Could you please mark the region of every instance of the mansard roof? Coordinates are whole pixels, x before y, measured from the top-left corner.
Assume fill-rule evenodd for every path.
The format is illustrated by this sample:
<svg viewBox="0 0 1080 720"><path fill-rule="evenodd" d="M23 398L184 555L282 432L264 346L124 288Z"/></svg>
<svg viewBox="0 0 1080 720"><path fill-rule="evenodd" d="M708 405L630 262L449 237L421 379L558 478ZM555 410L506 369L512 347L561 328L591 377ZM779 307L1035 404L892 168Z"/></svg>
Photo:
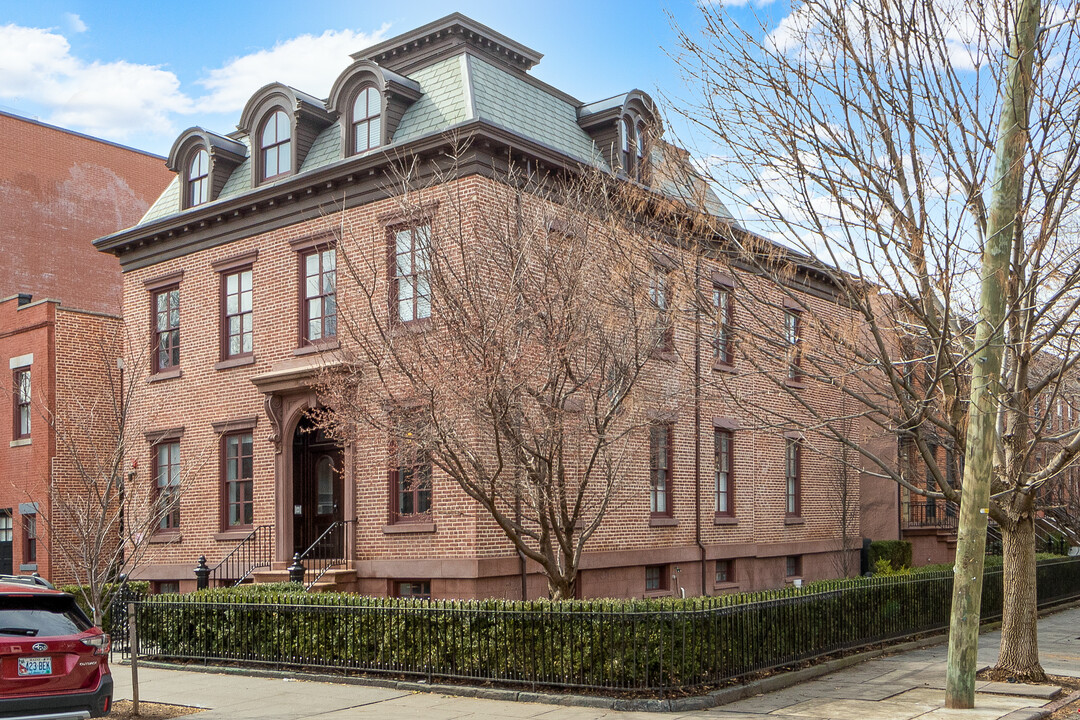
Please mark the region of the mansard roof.
<svg viewBox="0 0 1080 720"><path fill-rule="evenodd" d="M354 54L354 63L344 69L325 100L280 83L267 85L254 94L242 113L237 131L224 136L197 127L184 132L173 147L176 152L194 132L210 146L228 152L233 161L220 170L229 173L212 202L181 211L179 177L152 206L135 228L96 241L100 249L119 253L145 240L147 234L206 226L205 216L222 222L255 206L249 201L276 193L291 198L301 190L310 194L312 182L328 188L344 176L352 182L361 166L365 171L416 150L446 143L452 134L460 138L484 136L494 144L553 165L590 165L610 172L619 117L630 112L650 123L656 142L649 158L659 170L651 188L730 222L731 214L693 168L685 153L674 153L659 138L663 131L660 115L648 94L638 89L587 105L533 77L527 71L543 56L457 13ZM292 175L261 186L253 181L252 136L269 106L287 107L309 133ZM359 154L345 153L344 138L348 136L346 98L358 82L372 82L379 90L402 100L396 107L401 112L383 145Z"/></svg>

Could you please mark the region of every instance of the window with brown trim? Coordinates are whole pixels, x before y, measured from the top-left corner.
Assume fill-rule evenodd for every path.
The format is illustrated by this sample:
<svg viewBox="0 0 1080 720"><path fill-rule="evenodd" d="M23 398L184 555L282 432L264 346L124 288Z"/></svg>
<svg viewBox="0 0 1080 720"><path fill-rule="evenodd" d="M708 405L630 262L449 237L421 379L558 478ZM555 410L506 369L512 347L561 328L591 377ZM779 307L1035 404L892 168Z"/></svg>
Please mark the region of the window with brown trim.
<svg viewBox="0 0 1080 720"><path fill-rule="evenodd" d="M192 155L188 170L187 183L187 189L188 207L193 207L205 203L209 198L209 156L205 149L200 148Z"/></svg>
<svg viewBox="0 0 1080 720"><path fill-rule="evenodd" d="M262 163L261 178L267 180L286 175L292 171L291 130L291 124L288 114L282 110L277 110L266 119L260 134L260 155Z"/></svg>
<svg viewBox="0 0 1080 720"><path fill-rule="evenodd" d="M786 492L785 511L787 516L799 516L801 512L801 440L789 437L786 441L785 456L785 482Z"/></svg>
<svg viewBox="0 0 1080 720"><path fill-rule="evenodd" d="M180 487L180 445L179 441L157 443L153 448L154 454L155 482L156 493L155 498L156 510L160 516L158 530L174 530L180 527L179 491Z"/></svg>
<svg viewBox="0 0 1080 720"><path fill-rule="evenodd" d="M302 255L303 281L303 300L302 316L303 338L306 342L311 343L336 337L337 333L336 270L336 248L330 247Z"/></svg>
<svg viewBox="0 0 1080 720"><path fill-rule="evenodd" d="M153 361L153 371L158 372L179 367L180 357L180 331L179 286L173 286L153 293L154 322Z"/></svg>
<svg viewBox="0 0 1080 720"><path fill-rule="evenodd" d="M253 435L251 431L226 434L222 439L223 449L223 470L224 510L223 525L226 530L251 527L253 523Z"/></svg>
<svg viewBox="0 0 1080 720"><path fill-rule="evenodd" d="M426 223L420 225L392 228L390 234L392 265L391 302L393 315L402 323L431 317L431 301L430 274L431 252L430 225Z"/></svg>
<svg viewBox="0 0 1080 720"><path fill-rule="evenodd" d="M800 312L792 309L785 309L785 331L788 350L788 375L789 379L797 380L802 378L802 320Z"/></svg>
<svg viewBox="0 0 1080 720"><path fill-rule="evenodd" d="M222 357L226 359L250 355L253 351L253 324L252 320L253 272L251 267L222 275L222 293L223 297L221 326L222 330Z"/></svg>
<svg viewBox="0 0 1080 720"><path fill-rule="evenodd" d="M669 423L653 424L650 428L650 513L655 516L672 516L672 462L673 424Z"/></svg>
<svg viewBox="0 0 1080 720"><path fill-rule="evenodd" d="M635 173L635 165L636 153L633 146L633 142L634 132L632 120L628 117L624 117L620 124L620 149L622 157L623 169L629 177L634 177Z"/></svg>
<svg viewBox="0 0 1080 720"><path fill-rule="evenodd" d="M31 374L31 368L19 368L14 371L13 379L14 397L14 416L13 433L14 439L25 439L31 436L32 395Z"/></svg>
<svg viewBox="0 0 1080 720"><path fill-rule="evenodd" d="M406 581L395 581L393 593L394 597L401 598L408 598L422 600L431 600L431 580L408 580Z"/></svg>
<svg viewBox="0 0 1080 720"><path fill-rule="evenodd" d="M650 284L650 300L657 313L656 322L658 349L663 352L671 352L674 348L674 330L671 313L671 292L667 269L657 264L653 266L653 272Z"/></svg>
<svg viewBox="0 0 1080 720"><path fill-rule="evenodd" d="M645 588L646 592L657 591L661 591L669 589L669 583L670 579L667 565L650 565L645 567Z"/></svg>
<svg viewBox="0 0 1080 720"><path fill-rule="evenodd" d="M360 90L352 106L352 117L353 153L361 153L381 145L381 96L378 90L372 86L367 86Z"/></svg>
<svg viewBox="0 0 1080 720"><path fill-rule="evenodd" d="M802 575L802 556L787 556L785 559L785 569L786 577L798 577Z"/></svg>
<svg viewBox="0 0 1080 720"><path fill-rule="evenodd" d="M646 182L646 174L648 169L647 146L647 131L644 123L640 121L635 124L634 147L636 155L633 177L640 182Z"/></svg>
<svg viewBox="0 0 1080 720"><path fill-rule="evenodd" d="M407 438L398 438L391 449L392 463L390 471L390 491L392 502L391 522L417 522L430 520L432 504L432 464L430 456Z"/></svg>
<svg viewBox="0 0 1080 720"><path fill-rule="evenodd" d="M23 528L23 563L35 563L37 559L36 551L37 547L37 523L36 514L22 514Z"/></svg>
<svg viewBox="0 0 1080 720"><path fill-rule="evenodd" d="M714 472L715 494L715 514L729 516L734 515L733 439L732 431L718 428L714 430Z"/></svg>
<svg viewBox="0 0 1080 720"><path fill-rule="evenodd" d="M716 561L715 572L715 584L731 583L735 582L735 561L732 559L722 559Z"/></svg>
<svg viewBox="0 0 1080 720"><path fill-rule="evenodd" d="M715 319L715 331L713 343L714 349L714 362L733 366L734 358L733 326L734 320L733 315L732 288L723 285L715 284L713 288L713 299Z"/></svg>

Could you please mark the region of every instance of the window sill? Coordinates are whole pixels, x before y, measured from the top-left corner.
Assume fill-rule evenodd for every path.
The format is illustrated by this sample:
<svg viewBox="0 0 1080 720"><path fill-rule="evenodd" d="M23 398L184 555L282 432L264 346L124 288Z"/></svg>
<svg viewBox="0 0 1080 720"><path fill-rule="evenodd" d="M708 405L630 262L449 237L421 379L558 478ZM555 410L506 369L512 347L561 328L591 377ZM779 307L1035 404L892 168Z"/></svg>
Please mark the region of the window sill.
<svg viewBox="0 0 1080 720"><path fill-rule="evenodd" d="M422 333L428 331L432 324L431 316L423 318L419 318L408 321L394 320L391 332L392 336Z"/></svg>
<svg viewBox="0 0 1080 720"><path fill-rule="evenodd" d="M654 349L651 354L651 357L663 361L672 363L676 361L677 357L674 349Z"/></svg>
<svg viewBox="0 0 1080 720"><path fill-rule="evenodd" d="M32 438L21 438L10 441L9 447L13 447L28 446L32 444Z"/></svg>
<svg viewBox="0 0 1080 720"><path fill-rule="evenodd" d="M804 583L802 576L790 576L785 578L785 584L791 586L802 587Z"/></svg>
<svg viewBox="0 0 1080 720"><path fill-rule="evenodd" d="M784 382L785 386L795 389L803 389L807 387L806 382L804 378L787 378Z"/></svg>
<svg viewBox="0 0 1080 720"><path fill-rule="evenodd" d="M784 525L801 525L805 524L805 520L800 516L787 516L784 520Z"/></svg>
<svg viewBox="0 0 1080 720"><path fill-rule="evenodd" d="M739 588L739 584L736 582L723 582L721 583L714 583L713 590L718 591L724 592L737 591Z"/></svg>
<svg viewBox="0 0 1080 720"><path fill-rule="evenodd" d="M643 595L646 598L657 598L668 597L672 594L670 589L660 589L656 590L646 590Z"/></svg>
<svg viewBox="0 0 1080 720"><path fill-rule="evenodd" d="M159 382L182 377L182 372L180 368L173 368L171 369L157 372L148 376L146 382L149 383Z"/></svg>
<svg viewBox="0 0 1080 720"><path fill-rule="evenodd" d="M23 563L19 565L19 572L36 572L38 569L38 565L35 561L34 563Z"/></svg>
<svg viewBox="0 0 1080 720"><path fill-rule="evenodd" d="M253 354L225 359L214 364L214 370L224 370L239 367L251 365L255 364L255 357Z"/></svg>
<svg viewBox="0 0 1080 720"><path fill-rule="evenodd" d="M322 352L330 350L335 350L340 348L340 342L336 338L328 340L326 339L309 343L292 351L294 356L303 356Z"/></svg>
<svg viewBox="0 0 1080 720"><path fill-rule="evenodd" d="M738 524L738 519L732 515L721 515L714 517L714 525L719 526L734 526Z"/></svg>
<svg viewBox="0 0 1080 720"><path fill-rule="evenodd" d="M733 374L737 374L737 371L734 365L728 363L720 362L714 362L712 369L717 372L721 372Z"/></svg>
<svg viewBox="0 0 1080 720"><path fill-rule="evenodd" d="M673 517L664 517L650 517L649 523L650 527L671 527L676 526L679 524L677 519Z"/></svg>
<svg viewBox="0 0 1080 720"><path fill-rule="evenodd" d="M163 531L152 534L147 542L151 544L167 544L181 541L182 537L180 531Z"/></svg>
<svg viewBox="0 0 1080 720"><path fill-rule="evenodd" d="M382 529L383 534L411 534L436 533L436 525L432 522L400 522L400 523L384 525Z"/></svg>
<svg viewBox="0 0 1080 720"><path fill-rule="evenodd" d="M250 535L252 528L249 528L244 529L219 532L214 534L213 539L216 541L241 541L245 539Z"/></svg>

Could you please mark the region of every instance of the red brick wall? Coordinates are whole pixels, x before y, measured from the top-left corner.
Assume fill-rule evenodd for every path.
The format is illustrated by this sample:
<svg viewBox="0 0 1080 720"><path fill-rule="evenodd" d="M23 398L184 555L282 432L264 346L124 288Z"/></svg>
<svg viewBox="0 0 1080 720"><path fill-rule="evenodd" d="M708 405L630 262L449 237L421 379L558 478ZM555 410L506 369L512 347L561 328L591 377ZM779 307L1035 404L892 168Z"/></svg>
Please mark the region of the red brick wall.
<svg viewBox="0 0 1080 720"><path fill-rule="evenodd" d="M288 241L325 230L329 222L344 222L353 260L385 267L383 215L396 209L394 201L381 201L347 211L344 218L316 219L126 273L123 306L131 330L133 366L148 371L150 295L143 283L181 270L181 377L139 384L137 422L140 433L183 426L181 452L185 478L180 534L153 548L145 577L160 580L189 579L196 558L204 553L212 565L235 545L235 538L220 538L221 496L218 443L211 424L255 415L255 525L275 522L275 446L270 440L271 424L251 378L302 361L293 354L298 344L297 254ZM839 575L836 557L841 547L834 488L837 466L835 445L808 436L802 458L801 522L785 522L784 425L778 418L807 419L795 400L778 391L773 381L736 359L737 373L705 370L702 410L702 519L707 593L731 590L713 583L716 558L736 558L736 587L744 589L782 585L787 555L803 555L802 578L809 580ZM373 433L355 448L351 479L358 524L355 548L361 591L383 594L393 579L433 579L432 593L443 596L519 595L518 560L501 531L450 479L435 474L434 533L386 534L383 529L388 521L387 440ZM685 408L676 419L674 434L674 526L652 527L649 522L647 436L639 437L640 464L631 465L610 513L582 559L584 596L641 596L644 592L644 564L669 564L687 594L701 593L701 553L695 541L693 413ZM214 262L258 250L254 274L254 363L216 371L219 354L219 275L211 266ZM735 431L736 524L712 524L713 417L742 418L742 429ZM735 324L749 337L783 325L782 296L763 279L747 277L756 297L769 299L768 306L737 306ZM491 181L472 176L452 184L475 216L491 195ZM685 360L656 360L652 381L679 384L688 392L689 372ZM828 414L841 415L839 392L823 385L808 382L801 395ZM835 303L800 293L806 312L805 343L815 343L812 315L837 312ZM851 475L851 547L858 547L858 473ZM693 357L693 327L682 323L674 339L681 358ZM359 302L354 290L341 281L337 291L341 306ZM768 421L747 417L746 399L767 408ZM532 566L528 593L541 595L547 590ZM136 455L141 469L149 467L149 444ZM153 472L140 470L140 481L150 482Z"/></svg>
<svg viewBox="0 0 1080 720"><path fill-rule="evenodd" d="M121 281L117 259L94 250L91 243L95 239L135 224L172 178L161 158L0 112L0 204L0 249L5 259L0 265L0 298L27 292L39 299L60 299L67 307L119 313Z"/></svg>
<svg viewBox="0 0 1080 720"><path fill-rule="evenodd" d="M72 310L60 306L56 310L55 339L55 420L53 434L55 453L51 468L50 539L48 546L51 568L50 578L55 583L87 583L91 561L104 566L115 551L119 530L118 503L106 508L96 499L119 491L112 471L119 446L122 376L116 364L122 355L123 323L118 317ZM102 542L99 557L93 557L86 549L87 541ZM76 533L76 525L84 529Z"/></svg>
<svg viewBox="0 0 1080 720"><path fill-rule="evenodd" d="M47 551L48 535L45 521L48 511L48 481L54 448L52 435L46 418L53 408L54 386L53 342L56 307L55 303L39 302L18 308L15 298L0 303L0 509L11 508L14 528L13 571L18 574L24 557L22 518L19 512L19 504L39 503L37 557L36 568L29 566L23 573L35 571L48 578L51 570ZM30 367L33 402L30 442L14 441L13 375L10 360L33 353L33 361Z"/></svg>

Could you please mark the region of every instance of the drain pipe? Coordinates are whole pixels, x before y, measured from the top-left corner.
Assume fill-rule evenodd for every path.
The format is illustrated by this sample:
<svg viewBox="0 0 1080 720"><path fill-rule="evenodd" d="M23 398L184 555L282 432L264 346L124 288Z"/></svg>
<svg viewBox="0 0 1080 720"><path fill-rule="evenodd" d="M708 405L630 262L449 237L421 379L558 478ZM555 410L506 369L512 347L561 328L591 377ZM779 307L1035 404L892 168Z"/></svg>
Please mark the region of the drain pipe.
<svg viewBox="0 0 1080 720"><path fill-rule="evenodd" d="M699 550L700 579L701 595L708 596L706 581L707 576L706 563L706 550L702 540L701 475L701 335L702 328L701 309L701 293L698 287L701 274L700 251L695 257L694 294L695 329L694 336L694 446L695 486L695 541Z"/></svg>
<svg viewBox="0 0 1080 720"><path fill-rule="evenodd" d="M519 561L519 567L521 590L521 600L524 601L528 599L527 594L527 568L526 557L522 550L517 549ZM520 488L515 498L515 521L520 527L521 521L521 505Z"/></svg>

